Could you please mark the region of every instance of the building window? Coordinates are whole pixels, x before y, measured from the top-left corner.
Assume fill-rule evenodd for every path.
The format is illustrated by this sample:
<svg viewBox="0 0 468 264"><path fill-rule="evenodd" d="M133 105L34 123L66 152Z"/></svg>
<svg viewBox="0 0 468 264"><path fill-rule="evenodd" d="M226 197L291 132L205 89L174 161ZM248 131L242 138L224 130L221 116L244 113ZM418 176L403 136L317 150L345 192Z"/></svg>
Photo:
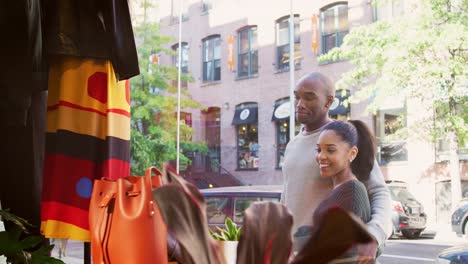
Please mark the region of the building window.
<svg viewBox="0 0 468 264"><path fill-rule="evenodd" d="M259 161L258 152L259 147L258 142L258 135L257 124L248 124L244 125L237 126L238 140L238 154L239 152L238 167L240 169L247 169L258 168Z"/></svg>
<svg viewBox="0 0 468 264"><path fill-rule="evenodd" d="M275 121L277 139L276 137L276 158L277 156L276 163L276 168L278 169L282 168L286 146L290 139L290 133L289 129L290 121L290 106L291 108L289 97L286 98L280 99L275 102L275 106L273 111L272 120L274 123ZM295 131L296 135L298 133L300 128L300 124L296 121Z"/></svg>
<svg viewBox="0 0 468 264"><path fill-rule="evenodd" d="M181 50L181 72L185 74L188 74L189 47L187 43L182 41L181 45L182 49ZM172 46L172 48L175 53L172 57L172 63L177 69L179 65L178 60L179 45L177 44L176 44ZM187 79L182 76L181 77L181 87L183 88L187 88ZM173 80L173 86L177 86L177 80Z"/></svg>
<svg viewBox="0 0 468 264"><path fill-rule="evenodd" d="M257 39L257 26L251 26L238 31L238 71L237 73L238 77L247 77L254 76L258 74L258 62Z"/></svg>
<svg viewBox="0 0 468 264"><path fill-rule="evenodd" d="M211 36L203 40L203 81L206 82L213 81L217 81L221 79L221 59L220 61L221 55L220 46L221 40L219 35Z"/></svg>
<svg viewBox="0 0 468 264"><path fill-rule="evenodd" d="M244 103L236 106L234 117L232 124L236 126L237 142L237 169L242 170L257 169L259 164L259 154L258 131L258 118L257 103Z"/></svg>
<svg viewBox="0 0 468 264"><path fill-rule="evenodd" d="M188 10L188 2L185 0L172 0L171 3L171 23L173 24L177 24L179 21L180 4L182 4L182 20L183 22L188 20L189 19Z"/></svg>
<svg viewBox="0 0 468 264"><path fill-rule="evenodd" d="M347 3L338 3L331 6L322 9L320 14L321 18L322 46L322 53L325 54L333 48L338 47L342 44L344 36L349 33L348 14L348 7Z"/></svg>
<svg viewBox="0 0 468 264"><path fill-rule="evenodd" d="M402 16L404 14L405 6L404 0L394 0L392 1L376 1L374 6L373 7L373 13L374 21L389 21L393 19L394 18Z"/></svg>
<svg viewBox="0 0 468 264"><path fill-rule="evenodd" d="M286 16L281 18L276 21L276 44L277 54L276 63L276 67L278 71L285 71L289 70L289 22L290 16ZM295 62L295 66L298 67L300 66L300 36L299 19L299 15L294 15L294 44Z"/></svg>
<svg viewBox="0 0 468 264"><path fill-rule="evenodd" d="M391 162L400 161L408 161L408 156L406 142L407 135L406 112L406 108L399 108L397 109L391 109L379 110L376 117L376 135L378 146L378 159L381 165L385 165Z"/></svg>
<svg viewBox="0 0 468 264"><path fill-rule="evenodd" d="M202 4L201 8L202 14L204 14L208 13L211 8L212 10L213 1L211 0L202 0Z"/></svg>

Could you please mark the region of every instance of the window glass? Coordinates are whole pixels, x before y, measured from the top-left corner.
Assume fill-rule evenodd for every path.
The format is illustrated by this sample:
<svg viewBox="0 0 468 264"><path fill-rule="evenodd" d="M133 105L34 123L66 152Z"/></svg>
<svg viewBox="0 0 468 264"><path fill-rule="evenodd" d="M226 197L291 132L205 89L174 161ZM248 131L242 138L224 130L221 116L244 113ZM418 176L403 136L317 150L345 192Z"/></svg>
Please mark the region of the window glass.
<svg viewBox="0 0 468 264"><path fill-rule="evenodd" d="M238 224L243 222L243 214L246 209L254 202L258 202L262 201L267 202L279 202L279 198L265 197L235 197L234 200L234 213L233 215L234 219L233 219L235 223L239 223Z"/></svg>
<svg viewBox="0 0 468 264"><path fill-rule="evenodd" d="M258 153L259 149L258 138L257 124L246 124L237 126L238 138L238 151L239 155L238 160L238 169L249 169L258 168L259 162L259 157Z"/></svg>
<svg viewBox="0 0 468 264"><path fill-rule="evenodd" d="M276 168L282 168L282 167L284 160L284 155L287 144L288 143L290 139L289 124L289 120L285 120L285 121L276 122L277 138L277 157ZM297 122L295 122L295 132L296 136L299 133L300 129L300 124Z"/></svg>
<svg viewBox="0 0 468 264"><path fill-rule="evenodd" d="M340 5L338 8L338 31L346 31L349 29L348 18L348 9L347 5Z"/></svg>
<svg viewBox="0 0 468 264"><path fill-rule="evenodd" d="M253 51L251 54L251 74L257 74L258 72L258 53L257 51Z"/></svg>
<svg viewBox="0 0 468 264"><path fill-rule="evenodd" d="M340 3L321 10L321 21L322 43L322 53L326 53L334 47L338 47L342 44L344 36L348 33L349 29L348 12L348 6L344 3Z"/></svg>
<svg viewBox="0 0 468 264"><path fill-rule="evenodd" d="M289 137L290 139L289 132L289 121L283 121L281 122L277 122L277 130L278 138L277 142L278 146L277 145L278 151L278 158L277 167L281 169L284 161L284 155L287 143L289 142Z"/></svg>
<svg viewBox="0 0 468 264"><path fill-rule="evenodd" d="M212 45L214 50L214 59L220 59L221 57L221 49L220 45L221 41L219 37L218 38L214 38L213 41Z"/></svg>
<svg viewBox="0 0 468 264"><path fill-rule="evenodd" d="M276 65L278 70L289 70L289 17L285 17L276 21L277 25L276 27L277 33L276 31L277 37L276 43L277 49L277 54ZM296 44L294 45L295 49L295 64L298 68L300 65L300 31L299 24L300 20L298 15L295 15L294 20L294 40Z"/></svg>
<svg viewBox="0 0 468 264"><path fill-rule="evenodd" d="M189 56L189 52L188 48L189 48L187 43L182 43L181 57L182 61L181 68L182 72L187 73L188 73ZM173 63L175 67L178 67L178 55L179 49L178 44L174 44L172 48L175 52L175 54L173 56Z"/></svg>
<svg viewBox="0 0 468 264"><path fill-rule="evenodd" d="M227 204L228 206L228 198L226 197L206 197L205 199L207 207L207 218L209 223L218 224L223 224L225 221L228 211Z"/></svg>
<svg viewBox="0 0 468 264"><path fill-rule="evenodd" d="M239 51L240 53L244 53L248 52L249 48L249 33L248 29L245 29L240 32L239 33Z"/></svg>
<svg viewBox="0 0 468 264"><path fill-rule="evenodd" d="M220 44L221 42L220 37L216 36L208 38L203 41L204 52L203 59L204 57L203 68L203 81L211 81L220 80L221 74L221 68L220 70L221 64L220 60L221 54L221 49Z"/></svg>
<svg viewBox="0 0 468 264"><path fill-rule="evenodd" d="M202 13L206 13L207 12L211 9L212 9L213 1L211 0L202 0Z"/></svg>
<svg viewBox="0 0 468 264"><path fill-rule="evenodd" d="M258 66L257 45L256 40L257 42L256 34L257 26L251 26L238 32L238 70L237 74L239 78L240 77L250 76L258 73Z"/></svg>
<svg viewBox="0 0 468 264"><path fill-rule="evenodd" d="M376 122L377 136L379 151L378 156L380 163L384 165L396 161L406 161L408 157L406 142L406 110L403 108L399 109L379 110Z"/></svg>
<svg viewBox="0 0 468 264"><path fill-rule="evenodd" d="M389 186L389 189L391 193L392 198L398 200L406 201L411 200L416 200L414 196L404 187Z"/></svg>
<svg viewBox="0 0 468 264"><path fill-rule="evenodd" d="M257 27L255 26L251 27L250 28L250 49L253 50L257 50Z"/></svg>
<svg viewBox="0 0 468 264"><path fill-rule="evenodd" d="M326 34L330 34L335 32L335 13L333 8L331 8L323 12L324 26L323 33Z"/></svg>

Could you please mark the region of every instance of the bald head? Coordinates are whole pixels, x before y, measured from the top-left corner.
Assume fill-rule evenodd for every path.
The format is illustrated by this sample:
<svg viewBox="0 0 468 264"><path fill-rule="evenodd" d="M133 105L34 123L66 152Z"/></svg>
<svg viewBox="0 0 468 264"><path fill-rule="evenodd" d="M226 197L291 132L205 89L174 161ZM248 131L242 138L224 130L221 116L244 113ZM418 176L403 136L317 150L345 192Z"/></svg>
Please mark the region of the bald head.
<svg viewBox="0 0 468 264"><path fill-rule="evenodd" d="M335 89L333 84L331 80L329 78L322 74L318 72L313 72L305 75L298 81L297 86L298 87L309 84L318 84L317 86L324 92L325 96L330 96L334 97L335 93Z"/></svg>
<svg viewBox="0 0 468 264"><path fill-rule="evenodd" d="M295 99L295 103L296 117L299 122L304 125L307 131L313 131L321 127L330 121L328 115L329 109L333 102L335 91L333 84L327 77L320 73L316 72L305 75L301 78L297 84L294 91Z"/></svg>

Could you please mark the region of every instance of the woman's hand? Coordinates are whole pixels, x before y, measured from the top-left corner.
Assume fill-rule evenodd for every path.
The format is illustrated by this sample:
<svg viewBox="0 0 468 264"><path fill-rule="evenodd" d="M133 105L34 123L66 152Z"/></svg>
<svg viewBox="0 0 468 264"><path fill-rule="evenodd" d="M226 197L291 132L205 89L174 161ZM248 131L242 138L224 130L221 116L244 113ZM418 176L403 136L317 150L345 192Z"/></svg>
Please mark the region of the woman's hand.
<svg viewBox="0 0 468 264"><path fill-rule="evenodd" d="M372 242L365 244L361 244L357 245L358 253L358 264L371 264L375 263L376 259L376 255L378 247L378 245L377 241L373 240Z"/></svg>

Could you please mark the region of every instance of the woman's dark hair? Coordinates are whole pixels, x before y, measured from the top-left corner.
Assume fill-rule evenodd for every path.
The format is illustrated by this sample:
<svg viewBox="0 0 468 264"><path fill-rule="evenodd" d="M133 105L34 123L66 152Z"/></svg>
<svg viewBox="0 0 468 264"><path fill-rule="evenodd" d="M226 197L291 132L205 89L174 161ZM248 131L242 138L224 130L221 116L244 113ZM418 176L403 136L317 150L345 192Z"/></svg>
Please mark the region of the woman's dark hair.
<svg viewBox="0 0 468 264"><path fill-rule="evenodd" d="M375 155L375 145L373 136L367 126L361 120L350 120L346 122L340 121L335 121L330 123L323 128L322 131L331 130L341 137L343 141L347 142L351 146L356 146L358 149L358 154L351 164L352 171L360 181L366 181L369 179L370 173L374 165Z"/></svg>

